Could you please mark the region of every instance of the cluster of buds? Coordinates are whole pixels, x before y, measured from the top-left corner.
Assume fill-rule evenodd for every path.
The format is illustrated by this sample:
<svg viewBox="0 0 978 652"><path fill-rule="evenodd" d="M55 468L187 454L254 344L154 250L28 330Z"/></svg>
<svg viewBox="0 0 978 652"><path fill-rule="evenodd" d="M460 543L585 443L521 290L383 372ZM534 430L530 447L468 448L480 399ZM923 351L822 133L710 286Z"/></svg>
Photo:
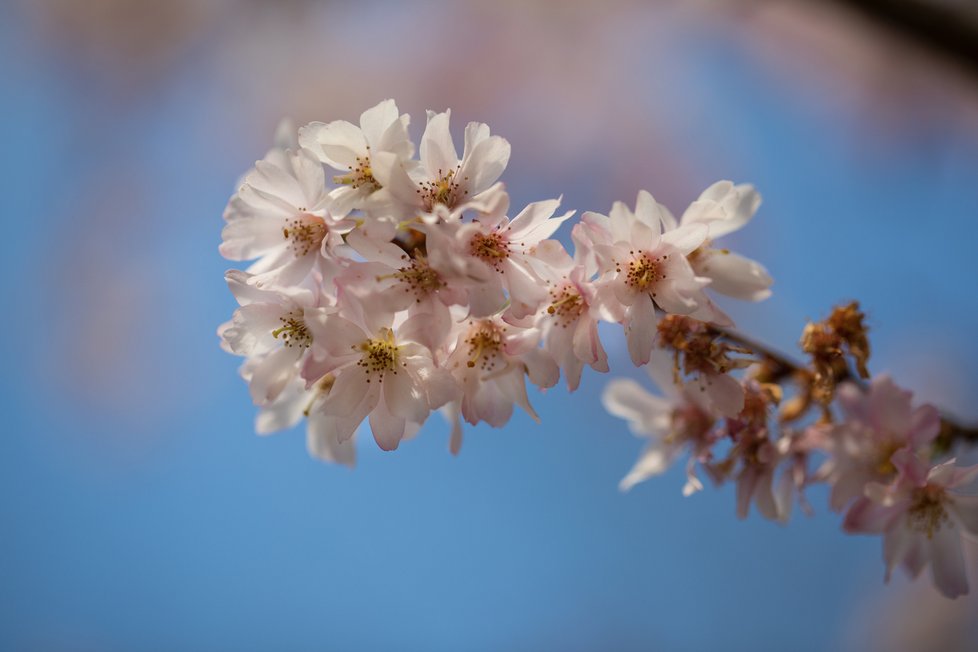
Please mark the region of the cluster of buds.
<svg viewBox="0 0 978 652"><path fill-rule="evenodd" d="M853 415L881 389L848 386L838 364L844 353L854 358L862 374L869 351L860 315L854 306L806 338L816 365L798 374L794 421L801 422L809 404L822 405L822 420L808 428L784 427L788 420L774 416L785 391L771 372L770 359L731 335L732 320L712 302L711 291L752 302L767 298L772 280L761 265L713 244L752 219L761 201L753 187L722 181L711 186L678 217L643 190L632 207L617 201L607 214L585 213L570 231L573 252L553 236L574 212L559 212L560 199L544 200L513 211L501 178L510 157L510 144L479 122L466 125L461 157L450 132L450 112L430 112L418 149L410 138L408 117L389 99L362 113L358 125L341 120L279 129L275 146L242 178L226 209L221 254L234 261L253 261L246 270L230 270L225 278L240 306L218 332L225 350L245 358L240 371L259 410L255 428L262 434L287 429L305 420L309 452L318 458L353 466L357 431L368 429L379 448L390 450L417 433L433 411L440 411L452 425L448 449L457 454L462 442L462 422L502 427L518 406L537 420L526 387L551 388L563 377L570 392L578 389L584 367L607 373L610 365L597 328L600 321L622 325L630 359L657 378L666 397L652 396L630 381L613 381L605 405L651 441L623 488L663 471L686 450L690 452L685 493L701 489L700 467L716 482L736 478L741 515L753 501L764 515L781 521L810 482L831 482L848 511L847 528L866 532L874 511L908 503L901 521L939 542L968 512L951 491L970 476L952 466L908 490L910 474L919 480L929 423L914 423L913 445L893 448L890 474L867 476L857 497L849 488L873 440L855 416L833 424L830 405L850 393ZM910 566L930 557L906 543L893 558ZM827 458L821 469L809 472L811 455L822 451ZM888 429L876 438L892 447L895 435ZM777 491L773 487L777 470L783 469Z"/></svg>

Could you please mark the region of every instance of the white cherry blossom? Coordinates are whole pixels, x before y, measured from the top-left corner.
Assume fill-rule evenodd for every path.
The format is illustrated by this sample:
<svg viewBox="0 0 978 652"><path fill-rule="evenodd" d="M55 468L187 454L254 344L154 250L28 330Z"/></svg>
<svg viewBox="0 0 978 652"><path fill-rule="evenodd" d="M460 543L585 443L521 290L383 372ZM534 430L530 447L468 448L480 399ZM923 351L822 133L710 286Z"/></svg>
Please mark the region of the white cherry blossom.
<svg viewBox="0 0 978 652"><path fill-rule="evenodd" d="M703 291L709 280L695 275L685 256L703 244L708 232L706 225L695 223L666 230L668 210L656 202L648 192L640 191L634 213L623 202L616 202L608 216L587 212L582 218L602 273L598 281L598 290L601 300L610 304L614 299L622 305L624 316L623 321L629 353L634 364L643 366L650 360L657 320L656 306L670 314L690 314L709 302Z"/></svg>
<svg viewBox="0 0 978 652"><path fill-rule="evenodd" d="M378 155L389 156L398 163L409 161L414 153L414 146L408 135L409 116L400 114L394 100L388 99L363 112L358 126L342 119L328 123L313 122L299 130L299 143L322 162L343 174L334 176L333 181L340 186L329 192L333 215L343 217L351 211L389 200L385 194L381 197L377 196L382 187L374 173L373 161Z"/></svg>
<svg viewBox="0 0 978 652"><path fill-rule="evenodd" d="M274 151L269 157L257 163L225 208L224 218L227 223L222 232L221 255L232 260L258 260L247 269L256 284L299 285L323 259L321 252L342 243L342 234L353 228L353 222L336 219L329 211L329 200L324 184L324 176L321 164L304 151Z"/></svg>
<svg viewBox="0 0 978 652"><path fill-rule="evenodd" d="M373 174L401 205L400 214L410 218L420 213L430 213L438 205L453 208L476 197L493 186L505 169L510 157L510 145L504 138L491 135L487 124L470 122L465 129L463 155L459 158L449 129L450 111L439 113L428 111L426 128L421 140L419 164L410 163L389 152L378 152L374 157Z"/></svg>

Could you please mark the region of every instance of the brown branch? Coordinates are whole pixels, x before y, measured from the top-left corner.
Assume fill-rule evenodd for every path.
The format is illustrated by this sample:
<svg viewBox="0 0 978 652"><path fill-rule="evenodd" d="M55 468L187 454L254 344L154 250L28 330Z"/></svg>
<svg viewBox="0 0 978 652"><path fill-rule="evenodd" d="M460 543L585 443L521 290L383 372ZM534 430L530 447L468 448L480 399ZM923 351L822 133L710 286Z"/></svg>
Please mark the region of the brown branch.
<svg viewBox="0 0 978 652"><path fill-rule="evenodd" d="M732 342L751 350L772 365L769 378L773 382L795 375L806 375L811 373L809 369L786 355L764 344L758 342L732 329L715 327L716 331ZM965 425L944 413L941 420L941 430L935 445L941 450L949 450L958 442L978 444L978 424ZM836 379L840 382L844 380L852 380L859 382L847 369L844 375Z"/></svg>

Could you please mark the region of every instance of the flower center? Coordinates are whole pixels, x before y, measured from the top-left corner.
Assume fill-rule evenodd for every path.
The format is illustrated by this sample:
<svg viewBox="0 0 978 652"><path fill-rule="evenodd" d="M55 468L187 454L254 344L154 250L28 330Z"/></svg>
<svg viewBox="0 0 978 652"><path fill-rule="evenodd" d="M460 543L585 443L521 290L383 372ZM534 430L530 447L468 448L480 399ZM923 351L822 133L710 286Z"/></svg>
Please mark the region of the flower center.
<svg viewBox="0 0 978 652"><path fill-rule="evenodd" d="M500 264L510 256L509 243L498 232L494 231L486 234L482 233L476 233L470 241L469 246L470 254L486 263L497 271L501 271Z"/></svg>
<svg viewBox="0 0 978 652"><path fill-rule="evenodd" d="M281 339L287 348L299 347L308 348L312 342L312 338L304 322L301 312L294 311L280 317L278 321L282 322L282 326L272 331L272 336L277 339Z"/></svg>
<svg viewBox="0 0 978 652"><path fill-rule="evenodd" d="M292 242L291 246L297 257L304 256L319 249L327 233L328 229L324 221L316 216L305 213L288 221L283 230L283 238Z"/></svg>
<svg viewBox="0 0 978 652"><path fill-rule="evenodd" d="M660 281L666 278L663 267L663 262L668 256L655 257L646 252L637 254L630 252L634 257L626 264L626 284L630 287L641 292L647 291ZM617 267L619 274L623 271L620 263Z"/></svg>
<svg viewBox="0 0 978 652"><path fill-rule="evenodd" d="M479 324L472 330L465 342L469 347L469 359L466 365L470 368L474 368L480 363L481 370L488 371L494 368L501 349L505 327L500 327L493 323L486 321Z"/></svg>
<svg viewBox="0 0 978 652"><path fill-rule="evenodd" d="M547 311L550 315L556 315L556 320L559 325L565 328L576 320L586 309L587 305L575 286L570 283L565 283L557 290L551 290L552 303L548 306Z"/></svg>
<svg viewBox="0 0 978 652"><path fill-rule="evenodd" d="M925 487L915 489L912 495L912 503L907 515L909 528L915 531L926 534L929 539L946 523L950 521L945 505L945 493L943 488L933 485L926 485Z"/></svg>
<svg viewBox="0 0 978 652"><path fill-rule="evenodd" d="M405 291L415 293L416 301L420 303L421 299L434 292L446 286L439 273L428 265L427 259L419 255L412 259L409 266L402 267L392 275L399 281L406 286Z"/></svg>
<svg viewBox="0 0 978 652"><path fill-rule="evenodd" d="M380 382L388 371L396 375L399 362L399 348L395 345L393 333L390 329L383 329L380 338L366 340L357 347L363 354L357 364L367 372L368 376L367 382L371 382L369 376L379 376Z"/></svg>
<svg viewBox="0 0 978 652"><path fill-rule="evenodd" d="M368 154L363 157L357 156L355 166L348 166L349 171L346 175L334 176L333 182L342 185L348 185L355 189L366 187L370 193L381 188L380 184L373 175Z"/></svg>
<svg viewBox="0 0 978 652"><path fill-rule="evenodd" d="M420 196L426 209L430 211L435 205L440 204L453 208L460 199L459 195L460 185L457 180L457 174L460 168L456 168L442 175L439 169L439 177L435 180L422 182L417 192ZM462 197L468 194L468 189L461 192ZM468 177L463 178L467 181Z"/></svg>

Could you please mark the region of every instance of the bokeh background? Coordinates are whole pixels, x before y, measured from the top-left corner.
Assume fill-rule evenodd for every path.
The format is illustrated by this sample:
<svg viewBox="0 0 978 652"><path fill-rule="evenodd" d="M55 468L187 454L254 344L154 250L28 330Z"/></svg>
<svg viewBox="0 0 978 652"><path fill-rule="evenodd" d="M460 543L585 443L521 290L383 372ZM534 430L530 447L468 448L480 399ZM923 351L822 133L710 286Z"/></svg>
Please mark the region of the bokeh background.
<svg viewBox="0 0 978 652"><path fill-rule="evenodd" d="M731 244L766 264L776 280L774 297L762 305L725 304L743 329L790 352L806 319L822 317L835 302L858 298L869 313L875 349L872 365L963 419L977 420L978 310L975 260L978 231L978 69L948 34L978 26L971 2L926 3L955 18L944 37L919 38L924 22L881 20L872 2L599 2L503 0L410 3L225 0L7 0L0 4L0 181L4 235L0 469L0 650L973 650L978 648L978 601L936 598L927 581L884 584L879 539L843 536L820 491L810 495L818 514L780 527L757 518L736 520L731 487L682 498L682 469L621 495L615 486L643 446L598 405L606 377L591 373L573 397L560 388L531 396L544 423L518 415L506 429L470 428L460 457L447 454L447 428L437 417L393 455L364 444L355 472L309 459L301 430L265 438L253 435L253 411L235 359L220 350L214 330L233 310L218 252L222 210L238 176L263 154L282 115L298 121L348 119L387 96L413 115L418 137L425 109L453 107L457 127L477 119L511 140L514 154L505 178L517 204L562 194L567 207L601 211L645 188L678 211L716 178L754 182L766 198L757 219ZM621 340L608 344L621 373L630 373ZM971 582L978 587L977 543L971 543Z"/></svg>

